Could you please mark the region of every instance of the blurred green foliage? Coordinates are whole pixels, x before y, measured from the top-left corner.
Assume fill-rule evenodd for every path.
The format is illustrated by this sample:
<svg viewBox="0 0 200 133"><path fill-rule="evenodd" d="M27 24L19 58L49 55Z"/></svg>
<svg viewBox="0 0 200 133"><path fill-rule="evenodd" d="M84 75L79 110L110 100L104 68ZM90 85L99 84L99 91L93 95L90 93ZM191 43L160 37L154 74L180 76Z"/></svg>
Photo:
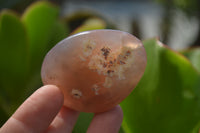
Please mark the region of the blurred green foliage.
<svg viewBox="0 0 200 133"><path fill-rule="evenodd" d="M146 132L159 133L197 133L200 126L200 56L200 52L199 48L180 52L172 51L156 39L150 39L143 41L147 54L147 67L144 75L140 82L132 93L121 104L124 114L124 119L120 133L142 133ZM0 58L1 62L0 69L1 73L0 78L0 124L2 125L22 102L36 89L41 86L40 69L43 59L48 50L54 46L58 42L69 35L69 21L66 19L59 18L59 8L49 2L41 1L33 4L26 9L22 16L8 10L1 11L0 16ZM91 17L87 19L78 27L71 34L87 30L100 29L107 28L109 24L100 18ZM88 126L94 114L85 113L81 113L73 133L82 133L86 132Z"/></svg>
<svg viewBox="0 0 200 133"><path fill-rule="evenodd" d="M44 1L40 1L33 4L29 7L27 9L22 16L8 10L2 10L0 16L0 56L1 62L0 69L1 73L0 80L0 104L2 111L8 117L4 117L3 113L0 113L4 119L1 119L2 123L13 113L16 109L37 87L41 86L40 73L40 69L42 61L47 51L54 45L59 41L64 38L68 35L67 29L67 25L62 24L58 18L59 12L59 8L52 4Z"/></svg>
<svg viewBox="0 0 200 133"><path fill-rule="evenodd" d="M199 6L200 2L199 0L154 0L163 4L164 4L164 5L169 7L170 6L173 8L178 8L182 10L187 13L199 16L200 8Z"/></svg>
<svg viewBox="0 0 200 133"><path fill-rule="evenodd" d="M28 42L25 28L24 26L20 20L20 18L15 14L10 11L6 11L1 12L0 21L0 51L1 49L0 56L1 63L0 67L1 73L0 79L1 93L0 92L1 99L0 103L7 113L11 113L15 110L18 105L16 105L12 103L13 101L17 102L21 102L21 98L26 88L27 79L28 73Z"/></svg>
<svg viewBox="0 0 200 133"><path fill-rule="evenodd" d="M193 65L197 70L198 71L200 72L200 47L195 47L197 48L192 48L185 50L181 51L180 53L181 53L187 57L191 62Z"/></svg>
<svg viewBox="0 0 200 133"><path fill-rule="evenodd" d="M81 32L81 31L85 31L99 29L104 29L106 26L105 22L102 20L98 18L90 18L88 19L80 26L71 33L71 34L75 34Z"/></svg>
<svg viewBox="0 0 200 133"><path fill-rule="evenodd" d="M200 106L199 101L200 96L198 95L200 88L199 81L200 75L194 68L190 62L184 57L178 53L171 50L167 48L163 45L156 39L151 39L149 40L143 41L147 54L147 59L148 61L146 70L144 75L142 79L131 95L127 99L123 101L121 105L123 109L124 113L124 121L123 125L124 129L128 133L134 132L139 133L149 132L150 131L156 133L190 133L193 129L195 125L199 122L200 118L200 112L199 114Z"/></svg>
<svg viewBox="0 0 200 133"><path fill-rule="evenodd" d="M38 2L28 8L25 12L22 17L22 21L26 29L27 37L29 42L30 62L30 69L32 73L38 72L38 68L40 68L40 65L42 61L42 59L47 51L48 43L51 37L52 36L50 36L53 30L53 26L54 26L56 21L58 17L58 12L59 12L58 8L51 4L47 2Z"/></svg>

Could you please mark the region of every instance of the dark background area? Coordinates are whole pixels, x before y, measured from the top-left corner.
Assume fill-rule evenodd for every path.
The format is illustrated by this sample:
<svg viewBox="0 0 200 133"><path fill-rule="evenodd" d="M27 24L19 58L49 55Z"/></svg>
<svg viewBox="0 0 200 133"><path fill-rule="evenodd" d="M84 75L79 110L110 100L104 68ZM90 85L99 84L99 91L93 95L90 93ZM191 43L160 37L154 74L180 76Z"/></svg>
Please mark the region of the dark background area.
<svg viewBox="0 0 200 133"><path fill-rule="evenodd" d="M199 0L122 0L108 0L110 1L102 0L48 0L61 7L61 16L64 17L81 12L86 11L91 13L95 13L99 15L112 24L117 29L125 31L132 33L136 36L141 39L145 39L155 37L159 37L162 42L168 45L172 48L177 49L183 49L192 46L200 46L200 13ZM6 8L10 8L18 12L18 13L22 13L28 5L35 1L33 0L0 0L0 9ZM75 22L71 25L72 29L85 20L77 20L80 22Z"/></svg>

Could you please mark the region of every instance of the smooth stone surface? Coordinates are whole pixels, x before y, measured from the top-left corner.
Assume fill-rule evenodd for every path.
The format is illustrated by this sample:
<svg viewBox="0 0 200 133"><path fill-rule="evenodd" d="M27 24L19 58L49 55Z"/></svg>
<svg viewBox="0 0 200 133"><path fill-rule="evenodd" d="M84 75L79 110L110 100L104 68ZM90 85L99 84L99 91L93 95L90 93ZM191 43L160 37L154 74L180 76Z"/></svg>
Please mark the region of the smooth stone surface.
<svg viewBox="0 0 200 133"><path fill-rule="evenodd" d="M93 31L88 31L77 34L69 37L60 42L54 47L49 51L44 60L41 73L43 83L57 85L61 89L64 94L64 105L70 108L78 111L89 112L102 112L108 110L112 108L118 104L124 99L128 96L135 87L141 78L145 70L146 64L146 53L141 41L132 35L128 33L120 31L114 30L95 30Z"/></svg>

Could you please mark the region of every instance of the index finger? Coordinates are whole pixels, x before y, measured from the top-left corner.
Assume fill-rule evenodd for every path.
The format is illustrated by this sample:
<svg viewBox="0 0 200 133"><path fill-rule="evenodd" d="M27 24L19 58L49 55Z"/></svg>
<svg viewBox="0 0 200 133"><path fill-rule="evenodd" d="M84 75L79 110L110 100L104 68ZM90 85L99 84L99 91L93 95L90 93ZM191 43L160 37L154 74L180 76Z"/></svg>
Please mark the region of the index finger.
<svg viewBox="0 0 200 133"><path fill-rule="evenodd" d="M0 130L0 133L12 133L10 132L19 133L25 133L29 132L34 133L41 133L45 131L59 111L63 104L63 95L60 90L55 86L51 85L48 85L44 86L39 89L24 102L11 117L3 126Z"/></svg>

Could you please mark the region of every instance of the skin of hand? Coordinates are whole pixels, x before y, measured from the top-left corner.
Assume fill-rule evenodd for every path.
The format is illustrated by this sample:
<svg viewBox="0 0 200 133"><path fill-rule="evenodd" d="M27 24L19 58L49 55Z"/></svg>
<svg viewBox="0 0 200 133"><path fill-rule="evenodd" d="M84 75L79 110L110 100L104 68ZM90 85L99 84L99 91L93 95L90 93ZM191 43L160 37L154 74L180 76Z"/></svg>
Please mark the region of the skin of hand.
<svg viewBox="0 0 200 133"><path fill-rule="evenodd" d="M79 115L79 112L70 109L64 106L63 105L64 98L62 93L59 88L53 85L47 85L40 88L29 97L16 111L0 129L0 133L71 133ZM119 131L123 118L123 114L122 110L119 105L106 112L95 114L91 123L86 133L116 133Z"/></svg>

